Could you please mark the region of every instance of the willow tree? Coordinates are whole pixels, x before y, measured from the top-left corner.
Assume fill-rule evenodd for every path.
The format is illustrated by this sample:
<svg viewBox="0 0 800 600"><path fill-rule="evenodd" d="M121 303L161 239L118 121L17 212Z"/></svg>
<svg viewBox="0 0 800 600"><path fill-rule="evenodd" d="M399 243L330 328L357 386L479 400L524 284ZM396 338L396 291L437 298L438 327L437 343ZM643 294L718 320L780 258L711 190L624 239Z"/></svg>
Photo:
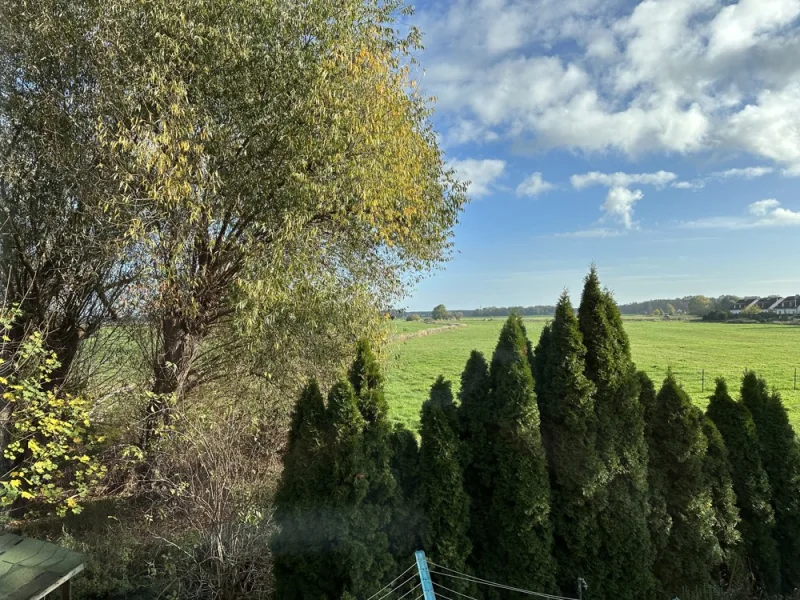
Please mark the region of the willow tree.
<svg viewBox="0 0 800 600"><path fill-rule="evenodd" d="M601 288L596 268L592 268L585 281L578 317L580 330L586 350L586 376L596 387L595 407L598 423L598 452L604 467L605 508L597 519L602 532L606 577L594 583L595 591L601 596L625 599L647 595L652 587L651 571L653 556L648 527L648 453L645 439L643 409L639 401L639 382L631 356L629 340L624 330L618 307L609 293Z"/></svg>
<svg viewBox="0 0 800 600"><path fill-rule="evenodd" d="M781 577L784 594L790 594L800 586L800 448L779 394L770 392L764 379L758 377L751 371L742 378L741 399L752 415L758 437L761 460L769 479L772 495L772 504L775 515L775 535L781 559Z"/></svg>
<svg viewBox="0 0 800 600"><path fill-rule="evenodd" d="M34 205L17 223L30 236L24 247L49 247L63 239L85 253L103 249L91 227L69 221L74 217L116 226L111 239L125 242L125 249L91 262L70 254L69 267L82 267L75 303L112 303L119 270L136 264L138 314L148 318L150 335L142 344L153 371L149 431L168 413L166 398L178 399L221 372L239 371L277 381L305 365L338 366L358 335L377 336L381 311L423 272L447 258L451 232L465 200L464 188L447 169L430 123L430 103L417 92L406 65L420 38L415 28L402 36L392 22L404 10L401 2L236 0L224 4L211 0L194 0L178 5L167 0L125 0L70 2L13 0L5 5L0 44L3 87L15 92L0 120L4 147L19 148L5 192L8 198L49 196L57 235L36 228ZM47 178L29 160L33 156L47 167ZM38 84L52 86L39 99ZM84 211L83 198L96 204ZM26 101L40 102L32 112Z"/></svg>
<svg viewBox="0 0 800 600"><path fill-rule="evenodd" d="M62 383L71 368L81 342L120 312L118 300L135 271L134 263L123 261L126 242L124 235L131 222L109 208L109 201L119 187L102 167L112 156L96 135L99 120L114 120L109 111L125 90L108 88L102 84L111 67L104 59L103 48L96 29L105 7L103 1L65 2L50 0L35 3L13 0L4 3L0 34L0 235L0 276L3 282L3 302L20 306L19 318L9 337L18 338L31 328L44 332L46 348L56 353L60 365L51 376L54 386Z"/></svg>
<svg viewBox="0 0 800 600"><path fill-rule="evenodd" d="M537 399L541 414L541 430L548 461L552 492L551 511L554 528L554 555L558 570L558 583L563 592L572 591L579 576L591 581L601 581L603 577L603 558L600 553L602 535L599 529L598 518L602 508L601 486L603 469L597 450L597 418L595 413L594 386L585 376L585 349L569 297L564 293L557 304L554 321L543 330L535 352L533 364L536 379Z"/></svg>

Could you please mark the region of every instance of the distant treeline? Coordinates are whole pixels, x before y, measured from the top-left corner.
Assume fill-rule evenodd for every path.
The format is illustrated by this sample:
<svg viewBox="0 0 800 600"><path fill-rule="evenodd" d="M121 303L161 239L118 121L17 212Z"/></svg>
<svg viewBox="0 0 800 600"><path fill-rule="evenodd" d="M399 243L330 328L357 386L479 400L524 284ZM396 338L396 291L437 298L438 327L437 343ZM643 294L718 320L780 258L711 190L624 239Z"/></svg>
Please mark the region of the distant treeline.
<svg viewBox="0 0 800 600"><path fill-rule="evenodd" d="M555 314L555 306L549 305L542 305L538 306L531 306L525 307L521 306L499 307L494 306L476 309L472 311L464 311L466 316L483 317L508 316L513 312L522 316L538 316L543 315L550 316Z"/></svg>
<svg viewBox="0 0 800 600"><path fill-rule="evenodd" d="M656 299L619 305L621 314L652 314L655 310L660 310L666 314L670 314L670 305L677 311L688 313L697 312L692 303L693 300L702 299L702 303L709 301L711 305L706 305L707 309L718 311L727 311L731 309L733 304L740 297L731 295L724 295L717 298L707 298L703 296L688 296L680 298L664 299Z"/></svg>

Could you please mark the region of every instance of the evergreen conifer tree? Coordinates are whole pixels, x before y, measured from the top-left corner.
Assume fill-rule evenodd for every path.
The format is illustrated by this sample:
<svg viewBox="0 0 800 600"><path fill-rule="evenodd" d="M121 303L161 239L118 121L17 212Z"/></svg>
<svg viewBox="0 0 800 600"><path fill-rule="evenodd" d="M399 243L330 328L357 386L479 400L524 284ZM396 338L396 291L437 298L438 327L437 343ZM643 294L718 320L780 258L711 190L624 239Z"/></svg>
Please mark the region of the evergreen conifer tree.
<svg viewBox="0 0 800 600"><path fill-rule="evenodd" d="M419 467L419 448L415 434L401 424L395 424L390 437L390 445L392 453L391 470L398 485L389 536L391 553L395 561L395 569L402 571L412 559L415 551L420 548L419 532L421 517L418 501ZM399 575L399 571L393 574Z"/></svg>
<svg viewBox="0 0 800 600"><path fill-rule="evenodd" d="M666 492L662 487L664 480L654 467L652 453L648 451L648 487L649 509L648 522L653 553L656 557L667 545L672 524L672 520L667 511L666 500ZM655 416L657 392L652 381L646 373L639 371L637 374L640 386L639 400L642 407L645 420L645 438L649 449L653 447L656 442L653 429L653 421Z"/></svg>
<svg viewBox="0 0 800 600"><path fill-rule="evenodd" d="M765 380L757 377L754 372L747 372L743 379L741 393L742 402L751 412L758 436L761 461L769 479L772 495L772 504L775 515L775 528L774 533L781 559L782 593L789 595L800 586L800 449L779 394L769 392Z"/></svg>
<svg viewBox="0 0 800 600"><path fill-rule="evenodd" d="M648 458L644 430L643 408L639 399L639 381L631 358L628 338L623 328L620 313L610 294L602 289L594 265L585 281L578 317L580 329L586 349L586 376L596 385L595 406L598 423L598 450L605 472L604 509L598 519L602 533L606 575L601 581L588 583L598 596L620 600L637 599L650 594L653 584L652 572L653 555L648 526Z"/></svg>
<svg viewBox="0 0 800 600"><path fill-rule="evenodd" d="M421 425L419 503L424 516L421 531L423 548L431 561L464 573L472 547L467 534L469 523L469 501L464 487L461 442L459 438L458 414L453 399L450 382L440 376L432 386L429 400L422 406ZM458 591L465 592L467 588L455 580L449 586Z"/></svg>
<svg viewBox="0 0 800 600"><path fill-rule="evenodd" d="M461 427L461 435L465 451L464 485L470 500L469 535L473 547L470 562L475 570L482 561L483 551L487 543L485 536L490 528L488 521L493 491L492 487L495 470L495 461L491 438L494 429L493 423L494 413L490 405L488 364L483 354L477 351L472 351L461 377L459 414Z"/></svg>
<svg viewBox="0 0 800 600"><path fill-rule="evenodd" d="M312 380L302 392L296 405L292 417L287 450L283 460L284 465L275 500L275 518L278 528L272 539L276 593L279 597L291 599L300 598L323 598L326 591L324 582L320 581L318 569L322 566L326 550L324 537L320 535L321 517L327 497L326 455L323 446L323 432L325 425L325 408L321 392L316 382Z"/></svg>
<svg viewBox="0 0 800 600"><path fill-rule="evenodd" d="M593 581L603 580L603 558L600 554L601 538L597 520L602 507L598 505L597 492L601 485L602 464L597 454L597 421L594 404L594 386L585 376L585 349L569 297L564 293L558 301L554 321L543 330L535 352L534 369L538 403L541 413L541 432L548 460L551 486L551 511L554 528L554 555L557 566L558 584L563 593L573 593L578 576Z"/></svg>
<svg viewBox="0 0 800 600"><path fill-rule="evenodd" d="M717 584L721 584L728 580L734 568L741 563L743 556L742 540L739 530L740 519L732 479L730 463L722 435L712 421L704 414L703 421L703 429L707 442L707 450L704 462L704 473L711 491L715 520L715 530L721 553L720 569L712 573Z"/></svg>
<svg viewBox="0 0 800 600"><path fill-rule="evenodd" d="M535 391L541 409L541 399L540 395L543 391L543 387L545 380L545 372L547 368L549 357L550 342L552 334L552 323L547 323L543 328L536 346L529 358L531 368L534 379Z"/></svg>
<svg viewBox="0 0 800 600"><path fill-rule="evenodd" d="M478 575L488 579L531 590L546 591L554 588L554 564L552 558L552 527L550 521L550 491L545 454L541 439L539 414L534 391L534 384L527 355L528 344L521 318L516 314L511 314L503 328L490 365L490 403L493 413L490 417L491 429L489 442L494 454L495 467L492 479L492 493L487 522L488 528L481 537L486 540Z"/></svg>
<svg viewBox="0 0 800 600"><path fill-rule="evenodd" d="M754 422L746 406L733 400L729 395L725 381L719 378L714 395L710 399L706 414L715 424L722 436L729 455L733 483L741 519L740 525L746 556L752 566L759 582L767 594L780 592L780 560L773 534L775 521L771 501L771 492L768 478L761 463L758 439Z"/></svg>
<svg viewBox="0 0 800 600"><path fill-rule="evenodd" d="M671 595L678 593L684 586L698 591L712 582L711 575L720 565L722 556L716 532L711 490L704 473L704 465L708 443L703 431L703 414L693 406L690 398L670 373L665 380L648 415L650 481L655 484L654 494L662 495L662 502L670 519L670 527L662 547L657 549L654 572L661 586Z"/></svg>

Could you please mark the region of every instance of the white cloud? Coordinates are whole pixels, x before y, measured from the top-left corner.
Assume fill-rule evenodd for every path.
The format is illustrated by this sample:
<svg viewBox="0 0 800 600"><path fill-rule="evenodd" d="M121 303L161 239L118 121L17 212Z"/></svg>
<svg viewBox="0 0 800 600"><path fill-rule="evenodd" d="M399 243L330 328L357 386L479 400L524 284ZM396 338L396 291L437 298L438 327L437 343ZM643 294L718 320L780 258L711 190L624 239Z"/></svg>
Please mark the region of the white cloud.
<svg viewBox="0 0 800 600"><path fill-rule="evenodd" d="M705 181L701 179L700 180L686 181L681 181L673 183L671 187L678 189L683 189L696 190L701 189L705 187Z"/></svg>
<svg viewBox="0 0 800 600"><path fill-rule="evenodd" d="M751 203L748 207L749 216L715 217L686 222L681 225L686 228L699 229L727 229L734 230L764 227L775 227L800 226L800 211L795 211L781 207L780 202L775 199L766 199Z"/></svg>
<svg viewBox="0 0 800 600"><path fill-rule="evenodd" d="M634 184L647 185L653 185L657 187L662 187L671 182L677 178L676 174L662 170L654 173L647 173L631 174L622 172L610 173L603 173L595 171L580 175L576 174L570 178L571 183L574 188L580 190L593 185L600 185L606 187L627 187Z"/></svg>
<svg viewBox="0 0 800 600"><path fill-rule="evenodd" d="M517 195L522 196L529 196L534 197L538 195L549 191L555 188L555 185L544 180L541 172L535 172L526 178L517 186L516 191Z"/></svg>
<svg viewBox="0 0 800 600"><path fill-rule="evenodd" d="M775 199L764 199L750 204L748 208L750 213L756 216L762 217L767 215L772 210L780 206L780 202Z"/></svg>
<svg viewBox="0 0 800 600"><path fill-rule="evenodd" d="M626 229L630 229L634 226L633 219L633 208L635 203L643 198L643 193L639 190L630 190L624 187L613 187L609 191L602 208L605 212L617 219L624 225Z"/></svg>
<svg viewBox="0 0 800 600"><path fill-rule="evenodd" d="M643 0L634 5L618 0L455 0L434 4L419 16L428 49L423 61L428 68L422 87L437 97L440 114L476 121L475 135L494 135L534 149L560 148L588 152L615 150L634 156L649 153L742 152L774 162L789 174L800 174L800 61L795 60L800 50L800 0ZM474 142L474 135L453 136Z"/></svg>
<svg viewBox="0 0 800 600"><path fill-rule="evenodd" d="M473 159L464 159L462 160L453 160L449 161L449 166L455 170L457 175L460 180L470 182L467 191L468 195L475 197L479 197L489 194L492 189L492 185L497 179L503 175L506 165L505 161L496 159L485 159L481 160Z"/></svg>
<svg viewBox="0 0 800 600"><path fill-rule="evenodd" d="M711 176L724 179L733 178L740 178L751 179L763 176L774 172L774 169L770 167L748 167L746 168L734 168L723 171L713 172Z"/></svg>
<svg viewBox="0 0 800 600"><path fill-rule="evenodd" d="M554 234L554 237L583 238L598 238L617 237L624 234L622 231L605 228L594 228L592 229L580 230L572 232L560 233Z"/></svg>

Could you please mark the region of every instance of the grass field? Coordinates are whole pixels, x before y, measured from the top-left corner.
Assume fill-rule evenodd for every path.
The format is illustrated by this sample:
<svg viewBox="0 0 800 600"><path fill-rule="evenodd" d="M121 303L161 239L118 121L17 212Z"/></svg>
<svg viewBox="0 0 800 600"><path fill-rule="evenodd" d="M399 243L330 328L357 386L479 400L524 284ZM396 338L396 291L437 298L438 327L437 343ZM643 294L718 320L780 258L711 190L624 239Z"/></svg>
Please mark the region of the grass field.
<svg viewBox="0 0 800 600"><path fill-rule="evenodd" d="M713 390L715 377L725 377L732 391L738 390L742 373L748 368L765 377L770 386L780 391L795 429L800 431L800 391L794 391L795 368L800 368L800 327L768 324L730 324L689 321L652 321L634 319L624 322L631 341L633 357L637 365L659 383L670 367L698 405L704 407L708 396ZM505 318L488 319L464 319L462 327L422 337L395 341L390 345L387 369L387 394L393 420L403 422L415 429L418 424L420 407L427 397L430 386L440 373L452 381L456 392L462 370L471 350L482 350L489 360ZM527 318L524 323L534 347L547 318ZM394 326L396 333L408 333L432 326L424 323L397 322ZM705 379L703 392L703 370Z"/></svg>

